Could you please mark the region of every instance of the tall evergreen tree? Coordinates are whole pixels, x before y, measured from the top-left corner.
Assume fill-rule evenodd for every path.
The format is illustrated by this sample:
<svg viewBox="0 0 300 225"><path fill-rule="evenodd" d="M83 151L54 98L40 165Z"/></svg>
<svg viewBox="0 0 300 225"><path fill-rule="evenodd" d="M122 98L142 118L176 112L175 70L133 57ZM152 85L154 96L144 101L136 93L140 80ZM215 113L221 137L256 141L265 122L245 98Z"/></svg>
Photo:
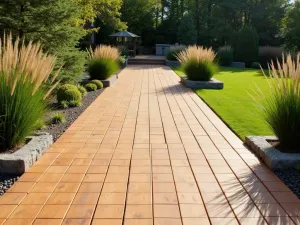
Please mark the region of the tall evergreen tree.
<svg viewBox="0 0 300 225"><path fill-rule="evenodd" d="M197 40L197 35L196 28L194 24L193 18L188 14L186 14L181 20L178 29L178 41L181 43L179 44L190 45L196 44Z"/></svg>
<svg viewBox="0 0 300 225"><path fill-rule="evenodd" d="M41 43L44 50L56 55L58 58L58 65L63 63L62 77L66 79L74 79L83 74L85 59L85 53L81 52L76 47L79 41L85 34L83 27L76 25L76 21L80 16L80 11L75 2L67 0L2 0L0 3L0 29L1 33L6 32L11 32L16 36L37 42Z"/></svg>

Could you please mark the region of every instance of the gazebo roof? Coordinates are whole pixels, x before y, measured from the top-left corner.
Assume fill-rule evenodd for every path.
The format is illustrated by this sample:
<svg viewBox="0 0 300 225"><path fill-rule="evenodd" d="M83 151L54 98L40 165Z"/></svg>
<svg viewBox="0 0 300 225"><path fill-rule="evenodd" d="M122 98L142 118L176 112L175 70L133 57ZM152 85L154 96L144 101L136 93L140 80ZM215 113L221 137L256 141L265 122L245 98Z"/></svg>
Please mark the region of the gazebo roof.
<svg viewBox="0 0 300 225"><path fill-rule="evenodd" d="M109 36L114 37L129 37L134 38L141 37L137 35L127 31L121 31L119 32L118 32Z"/></svg>

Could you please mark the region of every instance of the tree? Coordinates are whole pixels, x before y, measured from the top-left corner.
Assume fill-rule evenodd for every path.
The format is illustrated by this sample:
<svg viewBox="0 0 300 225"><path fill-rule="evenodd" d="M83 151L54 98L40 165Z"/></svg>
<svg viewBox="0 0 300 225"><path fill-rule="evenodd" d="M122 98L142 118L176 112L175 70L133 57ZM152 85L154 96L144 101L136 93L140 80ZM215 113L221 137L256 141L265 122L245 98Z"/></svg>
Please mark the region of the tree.
<svg viewBox="0 0 300 225"><path fill-rule="evenodd" d="M258 58L258 43L257 34L254 28L253 28L249 26L245 26L238 32L237 41L235 47L235 59L236 61L245 62L247 66L251 66L251 63L256 62Z"/></svg>
<svg viewBox="0 0 300 225"><path fill-rule="evenodd" d="M123 30L127 28L126 24L120 20L120 15L121 17L120 11L123 1L121 0L73 0L71 1L75 2L78 7L80 12L80 16L76 21L76 22L78 26L82 26L86 24L87 22L90 23L94 23L96 18L98 17L101 21L104 24L108 24L112 27L119 30ZM94 31L94 29L88 29L89 33L90 32Z"/></svg>
<svg viewBox="0 0 300 225"><path fill-rule="evenodd" d="M178 29L178 41L182 44L187 45L191 45L196 44L197 40L197 33L196 28L194 24L193 18L188 14L186 14L181 20Z"/></svg>
<svg viewBox="0 0 300 225"><path fill-rule="evenodd" d="M285 45L288 49L296 51L300 51L300 22L299 24L300 18L300 2L296 1L292 7L291 7L286 16L283 22L283 34L285 42Z"/></svg>
<svg viewBox="0 0 300 225"><path fill-rule="evenodd" d="M72 79L82 75L83 74L85 59L85 53L79 51L79 50L76 46L78 42L85 34L83 27L77 26L74 22L81 16L77 6L74 2L67 0L2 0L0 4L0 32L12 32L14 36L18 36L27 40L32 40L35 42L40 42L44 51L54 54L58 57L58 65L64 64L61 75L65 79Z"/></svg>

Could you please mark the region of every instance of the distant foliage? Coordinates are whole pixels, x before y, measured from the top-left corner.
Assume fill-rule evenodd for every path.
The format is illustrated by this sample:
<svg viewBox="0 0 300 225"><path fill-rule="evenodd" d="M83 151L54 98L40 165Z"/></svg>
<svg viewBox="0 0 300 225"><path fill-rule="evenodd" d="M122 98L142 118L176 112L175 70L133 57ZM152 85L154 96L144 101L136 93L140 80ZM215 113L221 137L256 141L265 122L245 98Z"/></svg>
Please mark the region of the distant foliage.
<svg viewBox="0 0 300 225"><path fill-rule="evenodd" d="M189 80L200 81L209 81L217 71L218 67L214 63L216 56L215 52L210 48L205 48L201 46L190 46L185 50L181 51L177 56L178 61L181 63L183 70L188 78Z"/></svg>
<svg viewBox="0 0 300 225"><path fill-rule="evenodd" d="M236 44L235 47L235 61L244 62L246 63L246 66L250 67L252 62L256 62L258 59L258 37L256 32L254 28L247 26L245 26L239 31Z"/></svg>
<svg viewBox="0 0 300 225"><path fill-rule="evenodd" d="M264 69L268 69L268 65L272 63L272 61L275 62L278 60L281 62L282 62L282 58L283 54L285 54L283 49L279 47L266 46L263 46L259 47L259 62Z"/></svg>
<svg viewBox="0 0 300 225"><path fill-rule="evenodd" d="M267 78L270 88L270 96L264 96L266 100L262 103L262 107L266 121L272 130L279 139L281 148L279 150L286 152L300 153L299 147L300 145L300 74L300 55L299 53L295 59L290 55L283 59L284 64L277 63L276 67L272 62L269 72L271 79Z"/></svg>
<svg viewBox="0 0 300 225"><path fill-rule="evenodd" d="M254 62L251 64L251 68L256 69L260 69L261 67L260 63L256 62Z"/></svg>
<svg viewBox="0 0 300 225"><path fill-rule="evenodd" d="M179 40L180 44L187 45L193 45L197 43L197 34L196 27L193 20L193 16L192 18L191 15L187 14L185 15L184 15L180 22L178 29L178 42Z"/></svg>
<svg viewBox="0 0 300 225"><path fill-rule="evenodd" d="M217 53L217 60L220 66L230 66L232 64L233 60L233 48L232 50L231 46L224 46L220 48L219 49Z"/></svg>

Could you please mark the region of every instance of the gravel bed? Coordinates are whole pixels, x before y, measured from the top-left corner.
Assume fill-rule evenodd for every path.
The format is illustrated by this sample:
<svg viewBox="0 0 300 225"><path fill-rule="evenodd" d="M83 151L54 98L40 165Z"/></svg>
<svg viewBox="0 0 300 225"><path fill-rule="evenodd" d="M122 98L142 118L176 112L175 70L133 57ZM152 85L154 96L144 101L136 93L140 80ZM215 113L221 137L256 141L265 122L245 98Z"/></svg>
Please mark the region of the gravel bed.
<svg viewBox="0 0 300 225"><path fill-rule="evenodd" d="M79 107L70 108L66 109L57 109L57 106L55 98L50 99L50 103L52 106L52 110L50 110L49 114L48 112L45 119L46 121L51 119L52 115L57 112L62 112L65 116L66 122L62 124L54 124L50 125L39 131L51 133L55 142L67 129L85 110L104 90L105 89L103 89L92 92L88 92L87 95L82 98L82 105ZM10 176L3 174L0 173L0 196L4 194L18 179L20 177L16 176Z"/></svg>
<svg viewBox="0 0 300 225"><path fill-rule="evenodd" d="M284 169L276 170L274 171L277 176L291 189L298 198L300 198L300 171L297 170L293 168L288 168L290 169Z"/></svg>

